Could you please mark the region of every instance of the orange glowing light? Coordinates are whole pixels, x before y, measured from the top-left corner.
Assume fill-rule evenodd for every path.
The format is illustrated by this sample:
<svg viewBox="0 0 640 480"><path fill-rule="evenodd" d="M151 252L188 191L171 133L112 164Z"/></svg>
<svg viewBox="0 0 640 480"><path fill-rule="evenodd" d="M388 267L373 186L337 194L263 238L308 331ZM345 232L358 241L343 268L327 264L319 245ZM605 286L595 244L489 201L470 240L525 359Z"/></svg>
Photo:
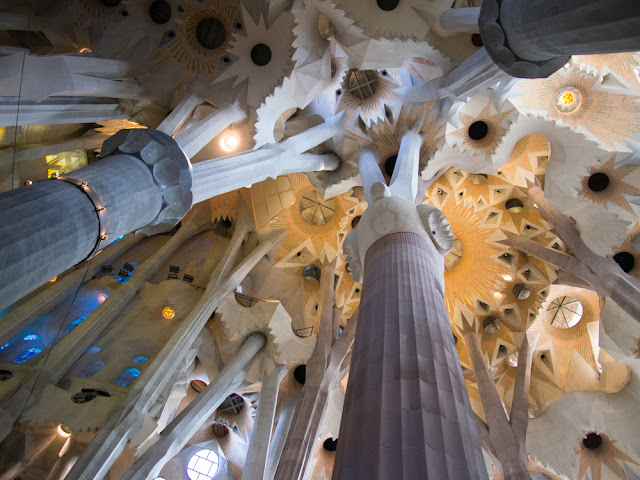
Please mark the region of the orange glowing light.
<svg viewBox="0 0 640 480"><path fill-rule="evenodd" d="M165 307L162 312L164 318L168 319L172 319L175 315L175 310L171 307Z"/></svg>
<svg viewBox="0 0 640 480"><path fill-rule="evenodd" d="M230 152L234 150L238 147L239 143L239 138L235 134L229 133L222 138L220 145L222 149L228 152Z"/></svg>
<svg viewBox="0 0 640 480"><path fill-rule="evenodd" d="M107 298L105 294L99 294L98 297L98 301L101 303L103 303L106 299Z"/></svg>
<svg viewBox="0 0 640 480"><path fill-rule="evenodd" d="M70 436L71 435L71 431L68 428L68 427L62 425L58 425L57 430L58 435L59 435L64 438L66 438Z"/></svg>
<svg viewBox="0 0 640 480"><path fill-rule="evenodd" d="M572 93L568 92L567 92L563 94L562 95L562 103L565 105L569 105L573 103L574 103L575 99L574 95Z"/></svg>
<svg viewBox="0 0 640 480"><path fill-rule="evenodd" d="M50 283L54 283L57 279L59 277L55 276L49 280Z"/></svg>

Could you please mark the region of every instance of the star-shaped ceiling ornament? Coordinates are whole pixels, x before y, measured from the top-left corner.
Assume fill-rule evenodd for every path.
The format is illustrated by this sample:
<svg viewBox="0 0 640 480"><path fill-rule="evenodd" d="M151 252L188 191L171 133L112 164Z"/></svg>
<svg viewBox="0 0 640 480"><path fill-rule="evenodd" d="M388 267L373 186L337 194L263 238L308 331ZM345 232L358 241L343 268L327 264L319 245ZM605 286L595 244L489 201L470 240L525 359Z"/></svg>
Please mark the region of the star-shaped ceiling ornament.
<svg viewBox="0 0 640 480"><path fill-rule="evenodd" d="M636 465L639 464L614 445L618 443L605 434L601 433L590 432L586 435L585 439L580 441L580 448L575 452L580 458L578 474L578 480L585 478L588 470L590 470L591 480L602 480L606 478L612 478L602 469L603 465L617 478L621 480L627 480L627 476L624 468L622 462L628 462Z"/></svg>
<svg viewBox="0 0 640 480"><path fill-rule="evenodd" d="M247 105L257 109L291 71L293 64L291 57L293 15L288 12L282 12L268 27L262 15L256 23L246 8L242 5L242 16L244 24L244 33L238 32L234 33L228 51L232 58L232 64L215 81L213 85L235 77L234 88L246 82L246 91Z"/></svg>

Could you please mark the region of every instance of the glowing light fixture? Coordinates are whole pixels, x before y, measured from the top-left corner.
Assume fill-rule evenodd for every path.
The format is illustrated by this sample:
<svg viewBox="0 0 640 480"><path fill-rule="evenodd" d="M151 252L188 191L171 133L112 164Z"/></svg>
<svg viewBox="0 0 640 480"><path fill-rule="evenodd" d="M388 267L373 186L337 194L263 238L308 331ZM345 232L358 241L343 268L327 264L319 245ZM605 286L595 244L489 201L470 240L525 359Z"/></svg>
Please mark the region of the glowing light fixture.
<svg viewBox="0 0 640 480"><path fill-rule="evenodd" d="M576 89L572 87L565 87L560 89L556 95L556 101L555 105L557 110L561 113L567 114L576 111L579 107L581 103L581 93Z"/></svg>
<svg viewBox="0 0 640 480"><path fill-rule="evenodd" d="M90 48L86 47L79 49L79 53L90 53L93 51Z"/></svg>
<svg viewBox="0 0 640 480"><path fill-rule="evenodd" d="M237 148L239 144L239 140L238 136L232 133L227 133L221 138L220 145L223 150L229 152L233 151Z"/></svg>
<svg viewBox="0 0 640 480"><path fill-rule="evenodd" d="M55 276L49 280L50 283L54 283L57 279L57 276Z"/></svg>
<svg viewBox="0 0 640 480"><path fill-rule="evenodd" d="M510 275L506 274L502 276L505 281L512 281L513 279L514 278Z"/></svg>
<svg viewBox="0 0 640 480"><path fill-rule="evenodd" d="M504 295L502 293L498 292L494 292L494 294L493 294L495 298L499 300L503 298Z"/></svg>
<svg viewBox="0 0 640 480"><path fill-rule="evenodd" d="M57 432L61 437L66 438L70 436L71 435L71 431L66 427L60 424L57 428Z"/></svg>
<svg viewBox="0 0 640 480"><path fill-rule="evenodd" d="M563 68L565 69L569 69L571 67L571 63L570 62L566 62L568 63L565 63Z"/></svg>
<svg viewBox="0 0 640 480"><path fill-rule="evenodd" d="M99 303L103 303L106 299L107 298L105 294L99 294L97 298L98 298Z"/></svg>
<svg viewBox="0 0 640 480"><path fill-rule="evenodd" d="M162 312L163 317L167 319L172 319L175 315L175 311L172 307L168 306L164 308Z"/></svg>

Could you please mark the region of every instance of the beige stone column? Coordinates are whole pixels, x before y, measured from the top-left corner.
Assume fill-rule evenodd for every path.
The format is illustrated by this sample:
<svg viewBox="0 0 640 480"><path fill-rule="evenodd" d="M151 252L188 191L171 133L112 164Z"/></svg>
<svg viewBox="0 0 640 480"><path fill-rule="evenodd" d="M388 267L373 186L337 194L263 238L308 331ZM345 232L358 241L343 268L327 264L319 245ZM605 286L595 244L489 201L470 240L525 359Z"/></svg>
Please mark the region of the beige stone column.
<svg viewBox="0 0 640 480"><path fill-rule="evenodd" d="M243 473L242 480L263 480L266 470L266 465L269 452L279 386L281 381L288 372L286 366L282 365L277 365L272 372L264 376L260 393L260 397L253 432L250 441Z"/></svg>
<svg viewBox="0 0 640 480"><path fill-rule="evenodd" d="M329 392L338 385L345 373L342 368L343 361L352 343L357 323L357 315L353 316L340 336L336 341L338 323L333 321L334 311L334 298L335 268L333 263L322 266L320 281L321 302L318 313L320 323L316 347L306 366L306 379L297 404L279 465L275 476L276 480L303 480L308 463L312 456L322 422L326 409Z"/></svg>
<svg viewBox="0 0 640 480"><path fill-rule="evenodd" d="M272 437L269 452L269 457L264 477L264 480L273 480L284 448L285 441L289 431L297 403L300 393L296 392L285 397L281 402L278 410L276 427Z"/></svg>
<svg viewBox="0 0 640 480"><path fill-rule="evenodd" d="M523 338L518 355L518 363L514 385L514 395L509 420L497 391L494 380L483 357L477 319L471 313L462 319L463 325L462 332L473 366L486 420L486 426L480 425L480 429L487 429L488 437L485 441L491 453L500 464L502 477L506 480L531 480L528 470L528 458L526 448L526 434L528 422L528 415L529 393L532 358L537 340L537 333L523 334Z"/></svg>

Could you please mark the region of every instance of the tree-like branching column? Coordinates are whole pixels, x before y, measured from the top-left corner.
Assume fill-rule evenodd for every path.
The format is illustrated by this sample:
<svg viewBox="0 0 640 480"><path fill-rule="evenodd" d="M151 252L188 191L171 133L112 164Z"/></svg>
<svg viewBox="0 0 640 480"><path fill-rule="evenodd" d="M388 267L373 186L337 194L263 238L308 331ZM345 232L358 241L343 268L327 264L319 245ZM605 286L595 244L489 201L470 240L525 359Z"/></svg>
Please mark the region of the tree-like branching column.
<svg viewBox="0 0 640 480"><path fill-rule="evenodd" d="M297 404L276 475L276 480L296 480L304 478L305 469L312 455L326 409L328 395L344 377L347 366L343 366L343 362L353 342L357 321L357 313L353 315L343 332L337 339L338 322L334 320L339 318L340 312L333 309L335 267L332 263L323 265L320 278L321 302L318 312L320 323L315 350L306 366L306 379Z"/></svg>
<svg viewBox="0 0 640 480"><path fill-rule="evenodd" d="M529 390L530 386L532 358L539 332L524 333L518 356L518 362L514 384L514 395L509 419L496 389L494 380L482 354L480 333L477 319L471 312L461 313L462 332L474 370L486 420L486 424L478 418L478 429L483 446L499 463L502 477L506 480L531 480L528 470L528 458L526 450L526 435L528 423Z"/></svg>
<svg viewBox="0 0 640 480"><path fill-rule="evenodd" d="M417 479L486 479L487 475L444 300L444 256L452 247L453 237L442 211L427 205L416 205L420 136L409 131L403 138L390 186L386 187L381 173L373 168L374 156L364 153L359 160L360 169L367 172L363 179L369 205L356 229L347 236L344 247L352 276L360 282L364 266L363 294L359 309L360 321L356 335L333 475L334 480Z"/></svg>
<svg viewBox="0 0 640 480"><path fill-rule="evenodd" d="M544 193L540 186L529 182L528 194L530 199L552 226L559 237L571 251L573 255L560 252L546 247L535 241L508 232L504 232L507 238L501 243L547 262L584 281L591 288L603 296L610 297L621 308L634 318L640 319L640 282L629 274L625 273L613 259L600 256L595 253L585 244L572 220L563 214L544 197ZM586 285L575 285L583 287Z"/></svg>

